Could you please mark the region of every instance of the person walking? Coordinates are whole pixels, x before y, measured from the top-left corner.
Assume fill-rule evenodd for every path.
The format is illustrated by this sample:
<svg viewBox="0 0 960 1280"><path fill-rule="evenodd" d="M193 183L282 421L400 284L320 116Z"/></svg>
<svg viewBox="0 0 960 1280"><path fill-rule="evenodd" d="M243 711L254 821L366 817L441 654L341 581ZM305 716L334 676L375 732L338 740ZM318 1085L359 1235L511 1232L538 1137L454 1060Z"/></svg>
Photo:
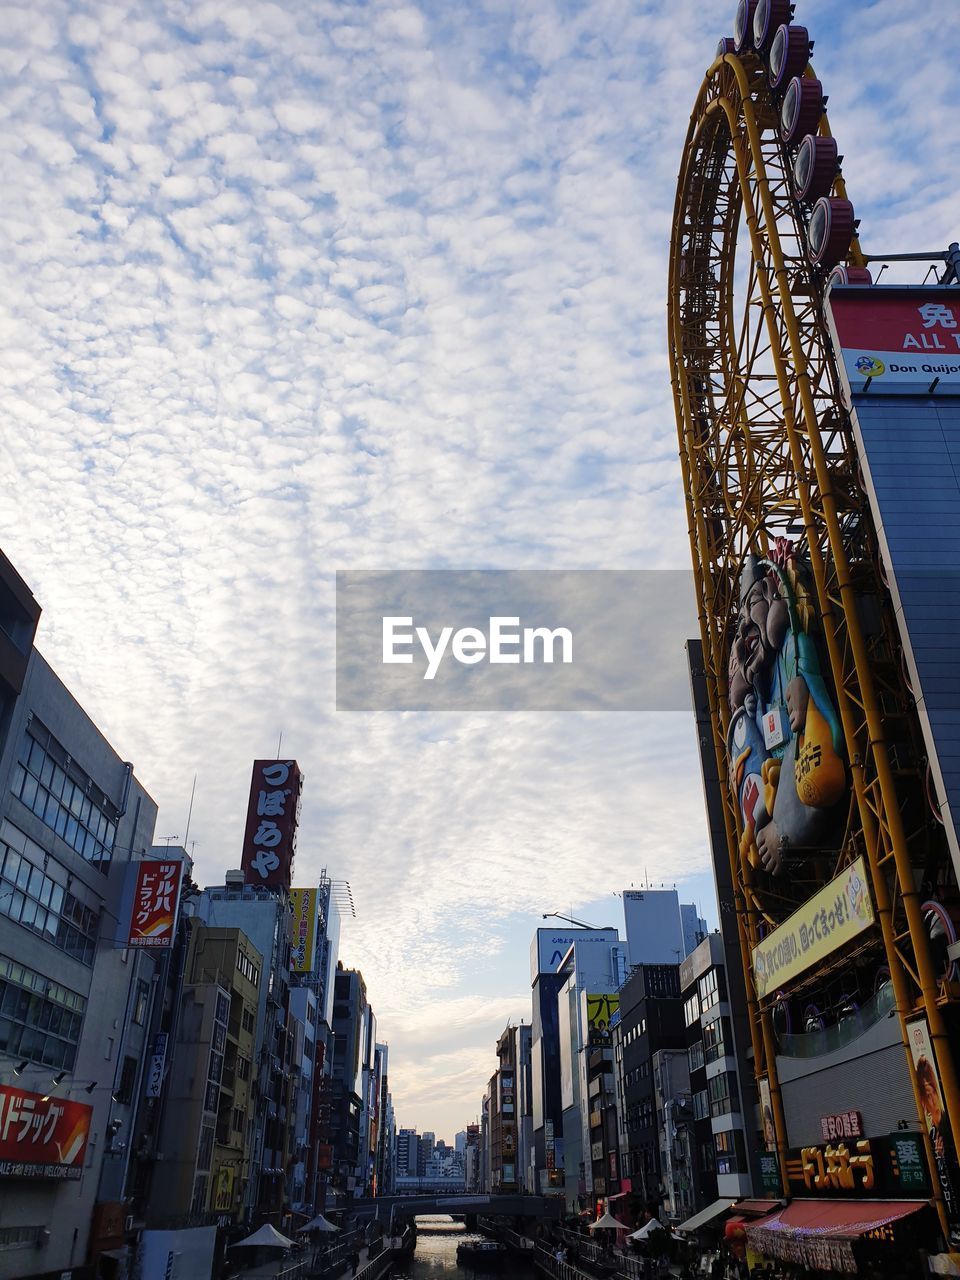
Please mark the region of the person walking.
<svg viewBox="0 0 960 1280"><path fill-rule="evenodd" d="M352 1274L355 1278L360 1268L360 1255L358 1251L354 1250L350 1257L350 1262L352 1270Z"/></svg>

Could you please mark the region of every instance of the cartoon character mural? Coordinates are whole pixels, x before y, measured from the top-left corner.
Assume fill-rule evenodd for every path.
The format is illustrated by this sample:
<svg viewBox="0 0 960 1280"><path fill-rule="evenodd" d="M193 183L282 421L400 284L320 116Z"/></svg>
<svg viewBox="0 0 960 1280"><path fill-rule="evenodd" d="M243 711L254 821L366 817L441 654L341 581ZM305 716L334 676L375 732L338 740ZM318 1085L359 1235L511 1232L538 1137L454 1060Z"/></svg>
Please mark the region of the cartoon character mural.
<svg viewBox="0 0 960 1280"><path fill-rule="evenodd" d="M732 714L727 739L729 774L742 817L741 858L775 875L782 874L790 857L803 854L829 838L835 821L835 807L847 788L840 723L822 675L811 630L815 615L792 543L779 539L769 560L747 555L741 573L739 614L729 657L729 698Z"/></svg>

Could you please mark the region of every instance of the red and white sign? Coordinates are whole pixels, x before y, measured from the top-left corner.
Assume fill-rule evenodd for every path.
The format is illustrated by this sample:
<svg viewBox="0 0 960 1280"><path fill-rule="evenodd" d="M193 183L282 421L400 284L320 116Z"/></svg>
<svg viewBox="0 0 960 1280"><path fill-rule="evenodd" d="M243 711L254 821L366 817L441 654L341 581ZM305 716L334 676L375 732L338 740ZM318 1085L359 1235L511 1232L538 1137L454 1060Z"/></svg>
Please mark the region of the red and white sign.
<svg viewBox="0 0 960 1280"><path fill-rule="evenodd" d="M911 288L899 287L833 285L827 296L827 312L851 393L960 394L960 296L956 289L933 286Z"/></svg>
<svg viewBox="0 0 960 1280"><path fill-rule="evenodd" d="M291 867L295 851L297 825L299 816L302 776L296 761L259 760L254 763L241 867L246 883L289 888Z"/></svg>
<svg viewBox="0 0 960 1280"><path fill-rule="evenodd" d="M91 1106L55 1097L48 1097L7 1086L0 1086L0 1178L23 1178L80 1179L93 1111Z"/></svg>
<svg viewBox="0 0 960 1280"><path fill-rule="evenodd" d="M124 945L131 947L165 948L173 945L184 863L177 859L155 859L132 865L129 873L135 876L129 932Z"/></svg>

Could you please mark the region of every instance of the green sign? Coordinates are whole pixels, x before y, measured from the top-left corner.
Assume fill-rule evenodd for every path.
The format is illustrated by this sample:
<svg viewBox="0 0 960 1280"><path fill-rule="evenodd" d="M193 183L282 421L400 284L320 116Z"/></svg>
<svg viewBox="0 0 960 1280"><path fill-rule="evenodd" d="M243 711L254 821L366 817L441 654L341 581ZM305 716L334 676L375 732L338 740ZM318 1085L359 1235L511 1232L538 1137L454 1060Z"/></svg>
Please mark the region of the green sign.
<svg viewBox="0 0 960 1280"><path fill-rule="evenodd" d="M898 1134L890 1136L890 1149L891 1163L898 1172L900 1190L905 1192L909 1191L928 1192L929 1184L926 1169L922 1139L916 1134Z"/></svg>
<svg viewBox="0 0 960 1280"><path fill-rule="evenodd" d="M778 1199L782 1196L782 1191L778 1161L775 1154L760 1154L759 1159L762 1191L767 1197Z"/></svg>

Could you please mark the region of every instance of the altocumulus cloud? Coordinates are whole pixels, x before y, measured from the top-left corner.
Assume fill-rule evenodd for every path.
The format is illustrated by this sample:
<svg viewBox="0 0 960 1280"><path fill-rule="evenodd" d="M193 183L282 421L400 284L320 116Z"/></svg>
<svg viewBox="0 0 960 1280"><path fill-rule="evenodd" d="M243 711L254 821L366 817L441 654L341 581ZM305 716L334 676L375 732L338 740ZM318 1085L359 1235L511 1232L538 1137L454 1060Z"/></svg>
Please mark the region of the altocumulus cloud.
<svg viewBox="0 0 960 1280"><path fill-rule="evenodd" d="M650 870L671 881L701 870L705 854L691 727L686 718L333 714L333 571L338 568L686 568L687 554L663 338L666 249L679 149L700 74L733 21L728 3L410 4L57 3L5 8L0 164L4 188L0 304L4 546L43 601L42 647L161 801L160 835L181 831L193 772L198 771L196 874L211 882L237 862L251 757L272 752L279 729L308 776L297 880L326 867L353 880L361 915L346 933L345 960L362 965L392 1056L402 1122L450 1130L475 1112L494 1037L507 1016L525 1016L526 938L541 909L587 901ZM810 0L802 17L813 30L852 194L869 240L893 251L955 236L947 155L957 150L957 79L942 37L953 8L941 0L906 15L893 0L837 7Z"/></svg>

